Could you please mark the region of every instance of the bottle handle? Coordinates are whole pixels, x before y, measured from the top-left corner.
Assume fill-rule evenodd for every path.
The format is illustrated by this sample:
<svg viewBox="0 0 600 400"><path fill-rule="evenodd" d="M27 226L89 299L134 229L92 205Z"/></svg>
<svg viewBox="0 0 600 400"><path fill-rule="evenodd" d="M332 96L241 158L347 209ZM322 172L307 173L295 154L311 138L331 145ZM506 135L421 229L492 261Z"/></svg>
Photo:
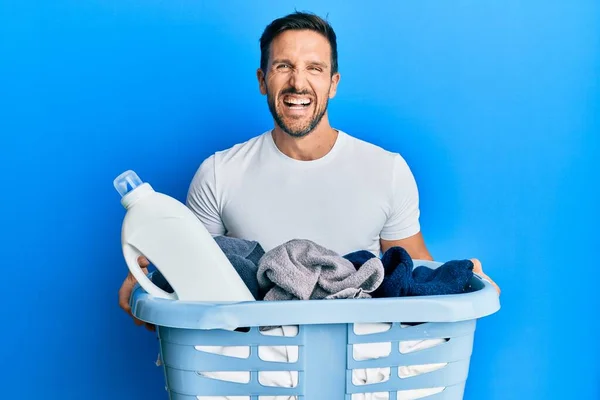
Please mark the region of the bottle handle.
<svg viewBox="0 0 600 400"><path fill-rule="evenodd" d="M130 244L126 243L123 246L123 250L124 258L130 271L144 290L154 297L163 298L173 300L177 300L177 297L175 293L169 293L161 289L150 280L142 270L138 262L138 258L143 255L139 250Z"/></svg>

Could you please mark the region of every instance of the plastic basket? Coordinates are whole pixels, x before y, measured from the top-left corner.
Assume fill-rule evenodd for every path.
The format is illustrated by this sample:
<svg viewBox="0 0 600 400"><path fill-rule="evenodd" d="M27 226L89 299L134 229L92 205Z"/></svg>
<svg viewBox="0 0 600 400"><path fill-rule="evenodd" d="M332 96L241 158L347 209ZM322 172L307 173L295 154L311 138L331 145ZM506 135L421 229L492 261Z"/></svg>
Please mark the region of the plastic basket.
<svg viewBox="0 0 600 400"><path fill-rule="evenodd" d="M226 304L191 303L151 297L138 285L131 296L132 313L137 318L156 325L167 391L171 400L198 399L233 399L237 400L280 399L316 400L399 399L417 398L415 390L439 388L437 393L424 397L428 400L462 400L468 373L477 319L495 313L500 307L497 293L490 283L474 275L469 284L468 293L454 295L387 298L292 301L262 301ZM258 352L266 346L290 346L298 351L297 362L272 362L261 359ZM294 387L271 387L259 383L260 374L269 371L296 371L297 383ZM365 343L389 344L391 350L387 357L364 361L355 359L353 349ZM375 369L389 371L389 377L383 382L358 385L353 383L353 374ZM247 359L198 350L195 346L231 346L248 349ZM408 341L430 340L444 339L442 344L412 353L401 353L400 346ZM205 376L212 371L238 371L247 373L247 383L218 380ZM298 326L297 336L268 336L260 326ZM401 372L409 366L427 365L445 364L436 371L401 378ZM384 332L362 335L355 332L357 326L369 323L386 323L389 329ZM420 261L415 264L436 268L442 263Z"/></svg>

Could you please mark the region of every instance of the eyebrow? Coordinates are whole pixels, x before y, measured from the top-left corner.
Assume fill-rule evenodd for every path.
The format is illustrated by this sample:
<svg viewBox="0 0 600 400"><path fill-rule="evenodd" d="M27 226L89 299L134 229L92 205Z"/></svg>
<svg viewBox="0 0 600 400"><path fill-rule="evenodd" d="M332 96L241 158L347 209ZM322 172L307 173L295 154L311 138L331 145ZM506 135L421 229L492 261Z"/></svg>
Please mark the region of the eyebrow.
<svg viewBox="0 0 600 400"><path fill-rule="evenodd" d="M314 61L307 63L310 65L315 65L323 67L325 69L329 67L327 63L318 61Z"/></svg>
<svg viewBox="0 0 600 400"><path fill-rule="evenodd" d="M324 62L318 61L310 61L306 64L311 65L316 65L320 66L324 68L328 68L328 64ZM281 63L292 64L294 64L288 59L274 59L272 63L273 65Z"/></svg>

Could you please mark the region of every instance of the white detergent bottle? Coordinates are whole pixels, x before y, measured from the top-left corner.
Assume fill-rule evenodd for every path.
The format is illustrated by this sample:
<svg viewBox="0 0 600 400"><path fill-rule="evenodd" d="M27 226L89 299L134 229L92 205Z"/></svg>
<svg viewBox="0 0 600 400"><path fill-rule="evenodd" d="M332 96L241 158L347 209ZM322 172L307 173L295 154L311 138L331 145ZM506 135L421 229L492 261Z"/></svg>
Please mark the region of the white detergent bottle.
<svg viewBox="0 0 600 400"><path fill-rule="evenodd" d="M142 182L134 171L125 171L114 180L115 189L122 195L121 203L127 211L122 224L122 250L127 266L142 287L152 296L182 301L227 302L254 301L254 297L228 259L206 228L187 206L167 195L154 191L150 184ZM173 294L166 292L155 285L144 273L137 262L140 255L145 256L162 274L174 290Z"/></svg>

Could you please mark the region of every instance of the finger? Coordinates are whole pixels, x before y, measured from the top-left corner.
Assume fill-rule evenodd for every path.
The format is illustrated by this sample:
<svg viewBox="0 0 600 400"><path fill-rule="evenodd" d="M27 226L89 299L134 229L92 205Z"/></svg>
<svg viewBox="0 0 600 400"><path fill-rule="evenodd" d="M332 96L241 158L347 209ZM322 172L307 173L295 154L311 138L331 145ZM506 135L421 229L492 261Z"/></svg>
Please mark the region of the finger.
<svg viewBox="0 0 600 400"><path fill-rule="evenodd" d="M127 314L131 316L136 326L146 325L146 328L150 330L154 330L152 325L146 324L145 322L134 317L129 302L133 288L137 282L135 278L130 272L118 292L119 298L119 305Z"/></svg>
<svg viewBox="0 0 600 400"><path fill-rule="evenodd" d="M127 286L131 288L130 291L131 292L132 291L134 286L137 284L137 280L134 275L130 272L129 272L126 279L127 282ZM146 268L142 268L142 271L146 274L147 274L147 270Z"/></svg>
<svg viewBox="0 0 600 400"><path fill-rule="evenodd" d="M492 281L493 286L495 287L498 294L499 295L501 294L501 290L499 286L494 282Z"/></svg>
<svg viewBox="0 0 600 400"><path fill-rule="evenodd" d="M155 325L149 323L145 323L145 325L146 329L152 332L156 331L155 330Z"/></svg>
<svg viewBox="0 0 600 400"><path fill-rule="evenodd" d="M147 268L150 263L149 262L147 258L143 256L139 256L137 260L139 265L143 268Z"/></svg>
<svg viewBox="0 0 600 400"><path fill-rule="evenodd" d="M127 287L125 283L124 284L119 291L119 305L123 310L131 315L131 308L129 304L129 300L131 292L131 290L127 290Z"/></svg>
<svg viewBox="0 0 600 400"><path fill-rule="evenodd" d="M479 275L483 278L489 281L496 290L499 296L501 292L501 291L498 285L490 278L483 271L481 263L478 259L474 258L470 260L472 261L474 266L473 268L473 272Z"/></svg>
<svg viewBox="0 0 600 400"><path fill-rule="evenodd" d="M481 263L478 259L474 258L471 259L471 260L473 264L473 272L476 273L482 274L483 272Z"/></svg>
<svg viewBox="0 0 600 400"><path fill-rule="evenodd" d="M119 304L120 306L127 314L131 316L134 322L137 326L140 326L144 324L144 322L134 317L130 306L128 300L123 300L128 296L124 296L124 297L120 299Z"/></svg>
<svg viewBox="0 0 600 400"><path fill-rule="evenodd" d="M119 306L126 312L131 316L131 308L129 303L130 301L131 294L137 282L135 278L131 273L129 273L118 292L119 300Z"/></svg>
<svg viewBox="0 0 600 400"><path fill-rule="evenodd" d="M128 300L124 303L123 302L121 299L119 303L122 309L123 308L127 313L127 314L131 316L135 324L135 325L140 326L144 324L144 322L143 321L136 318L133 314L130 306Z"/></svg>
<svg viewBox="0 0 600 400"><path fill-rule="evenodd" d="M148 259L143 256L139 256L137 260L138 264L145 275L149 274L148 273L148 267L150 264ZM128 278L129 277L135 282L133 283L137 283L137 281L130 271Z"/></svg>

